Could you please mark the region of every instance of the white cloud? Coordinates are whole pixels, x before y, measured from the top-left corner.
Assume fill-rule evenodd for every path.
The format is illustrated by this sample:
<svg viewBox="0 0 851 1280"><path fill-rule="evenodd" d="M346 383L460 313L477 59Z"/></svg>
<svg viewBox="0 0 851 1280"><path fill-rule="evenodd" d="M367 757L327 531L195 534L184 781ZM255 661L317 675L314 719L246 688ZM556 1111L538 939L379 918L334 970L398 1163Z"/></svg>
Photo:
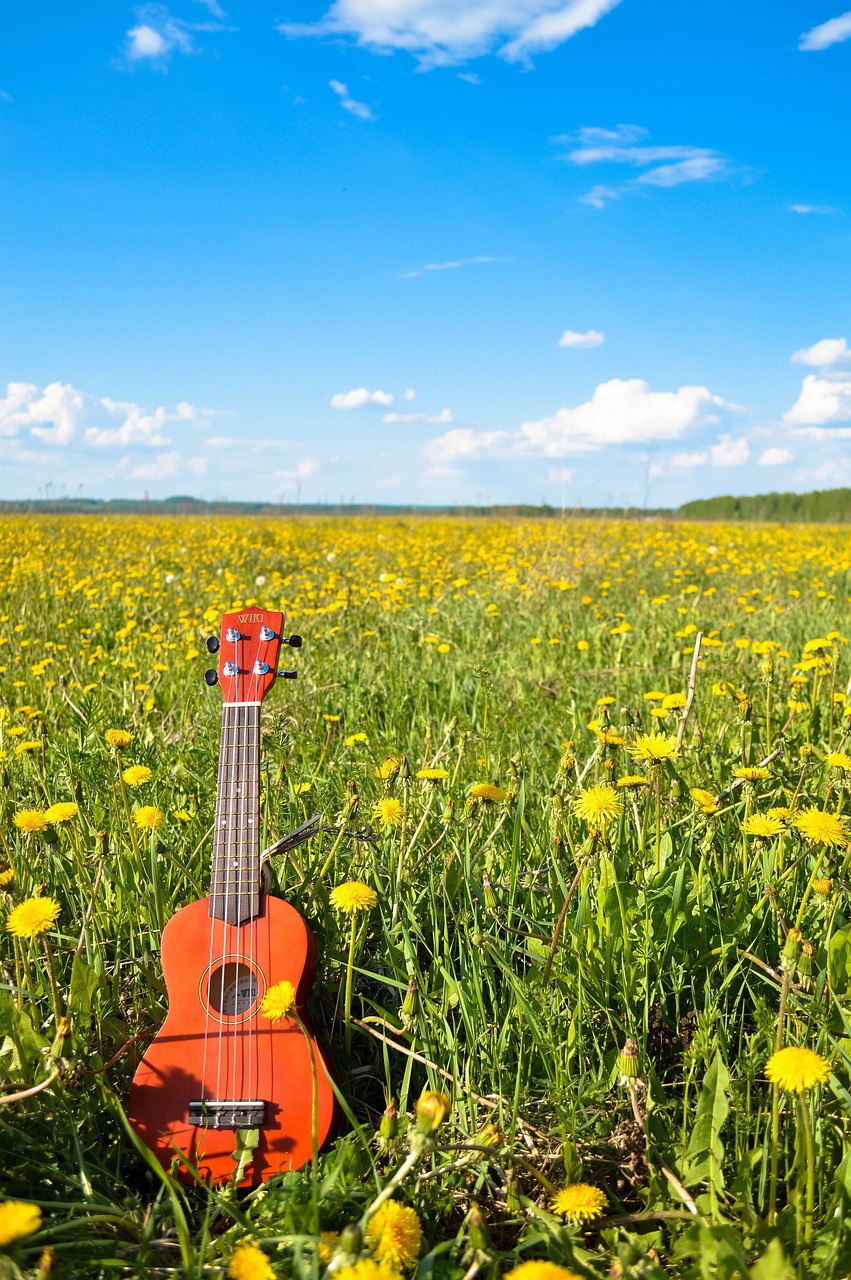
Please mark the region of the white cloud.
<svg viewBox="0 0 851 1280"><path fill-rule="evenodd" d="M277 29L286 36L353 36L359 44L380 53L403 49L418 58L422 67L448 65L493 52L507 60L527 63L533 53L554 48L585 28L593 27L600 18L616 6L620 0L335 0L317 23L281 23Z"/></svg>
<svg viewBox="0 0 851 1280"><path fill-rule="evenodd" d="M284 470L277 471L273 473L276 478L292 480L299 480L306 479L316 473L320 465L318 459L308 456L300 459L294 469Z"/></svg>
<svg viewBox="0 0 851 1280"><path fill-rule="evenodd" d="M204 459L199 457L190 457L186 458L176 451L171 451L160 454L151 462L138 465L132 468L130 474L136 479L163 479L187 471L196 476L204 474L206 470L206 463ZM121 461L126 462L126 458Z"/></svg>
<svg viewBox="0 0 851 1280"><path fill-rule="evenodd" d="M851 352L847 345L846 338L824 338L809 347L797 350L791 357L791 362L822 368L832 365L851 356Z"/></svg>
<svg viewBox="0 0 851 1280"><path fill-rule="evenodd" d="M134 12L138 22L125 33L124 57L128 63L142 63L147 62L164 67L173 51L189 55L197 51L192 33L201 32L213 32L226 30L221 21L190 22L173 17L165 4L153 2L139 6ZM214 19L221 19L226 16L216 0L196 0L207 9Z"/></svg>
<svg viewBox="0 0 851 1280"><path fill-rule="evenodd" d="M443 425L453 423L452 411L448 408L444 408L438 415L429 415L423 412L407 413L390 412L383 416L382 421L387 424L420 424Z"/></svg>
<svg viewBox="0 0 851 1280"><path fill-rule="evenodd" d="M802 51L821 51L834 44L842 42L851 37L851 10L817 26L801 36L798 47Z"/></svg>
<svg viewBox="0 0 851 1280"><path fill-rule="evenodd" d="M731 407L703 386L684 386L673 392L652 392L645 381L613 379L597 386L590 401L571 408L560 408L553 416L521 424L519 451L538 453L555 458L566 452L592 451L611 445L638 443L643 441L677 439L698 422L707 420L713 409Z"/></svg>
<svg viewBox="0 0 851 1280"><path fill-rule="evenodd" d="M675 468L682 469L691 469L706 465L709 460L709 452L708 451L695 451L675 454L672 460L672 464Z"/></svg>
<svg viewBox="0 0 851 1280"><path fill-rule="evenodd" d="M444 467L457 460L470 460L484 457L498 445L511 439L509 433L502 431L488 431L478 432L470 428L455 428L426 444L425 454L436 467Z"/></svg>
<svg viewBox="0 0 851 1280"><path fill-rule="evenodd" d="M784 421L799 425L818 426L851 420L851 381L840 377L811 374L805 376L799 397L794 406L783 415Z"/></svg>
<svg viewBox="0 0 851 1280"><path fill-rule="evenodd" d="M416 278L427 272L453 270L472 265L497 262L497 258L490 256L478 256L467 259L461 260L454 260L438 263L428 263L418 268L399 274L398 278L403 279Z"/></svg>
<svg viewBox="0 0 851 1280"><path fill-rule="evenodd" d="M128 30L127 35L128 44L127 55L131 60L162 57L172 47L161 33L149 25L143 24Z"/></svg>
<svg viewBox="0 0 851 1280"><path fill-rule="evenodd" d="M401 398L406 401L412 401L415 397L416 393L413 388L407 388L403 393Z"/></svg>
<svg viewBox="0 0 851 1280"><path fill-rule="evenodd" d="M331 397L330 406L335 409L344 411L365 408L373 405L385 407L390 407L394 402L394 395L380 390L370 391L364 387L359 387L344 393L336 393Z"/></svg>
<svg viewBox="0 0 851 1280"><path fill-rule="evenodd" d="M605 335L599 331L591 329L584 333L568 330L564 331L557 344L560 348L581 349L589 349L597 347L603 344L605 340Z"/></svg>
<svg viewBox="0 0 851 1280"><path fill-rule="evenodd" d="M772 447L765 450L761 455L758 461L758 465L763 466L775 466L784 465L794 459L793 453L786 449L776 447Z"/></svg>
<svg viewBox="0 0 851 1280"><path fill-rule="evenodd" d="M572 165L582 167L602 164L627 166L644 170L636 177L618 185L597 184L579 199L599 209L628 192L645 187L671 188L683 184L721 178L728 173L728 162L722 154L713 149L688 145L647 145L643 141L648 131L636 125L618 125L613 129L586 126L573 135L560 135L553 140L566 147L564 159Z"/></svg>
<svg viewBox="0 0 851 1280"><path fill-rule="evenodd" d="M329 81L330 89L339 97L342 107L348 112L359 119L372 120L376 118L368 105L352 98L345 83L333 79Z"/></svg>
<svg viewBox="0 0 851 1280"><path fill-rule="evenodd" d="M0 400L0 436L16 437L24 433L50 447L65 447L76 441L82 427L84 443L91 446L163 445L171 442L162 430L171 424L189 424L205 427L215 415L215 411L198 408L181 401L171 413L161 406L151 414L132 402L120 402L107 397L95 397L58 381L39 389L35 384L13 382L8 384L6 396Z"/></svg>
<svg viewBox="0 0 851 1280"><path fill-rule="evenodd" d="M716 444L710 447L709 453L712 465L725 467L745 465L750 456L750 450L747 439L743 437L734 440L729 434L722 434Z"/></svg>
<svg viewBox="0 0 851 1280"><path fill-rule="evenodd" d="M548 472L548 480L561 483L567 483L572 480L574 473L573 469L565 467L552 468Z"/></svg>
<svg viewBox="0 0 851 1280"><path fill-rule="evenodd" d="M789 211L803 215L811 214L824 215L831 215L839 212L838 208L833 206L801 204L793 204L789 206Z"/></svg>

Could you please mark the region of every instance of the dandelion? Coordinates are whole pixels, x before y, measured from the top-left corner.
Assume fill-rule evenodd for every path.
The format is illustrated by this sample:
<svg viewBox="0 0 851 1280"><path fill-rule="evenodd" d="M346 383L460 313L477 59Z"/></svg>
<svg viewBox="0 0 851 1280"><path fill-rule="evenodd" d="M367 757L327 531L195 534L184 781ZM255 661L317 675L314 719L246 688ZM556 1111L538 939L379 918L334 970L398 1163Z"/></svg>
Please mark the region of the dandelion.
<svg viewBox="0 0 851 1280"><path fill-rule="evenodd" d="M828 848L843 845L848 841L849 835L846 819L813 806L800 812L793 822L804 837L816 844L821 844Z"/></svg>
<svg viewBox="0 0 851 1280"><path fill-rule="evenodd" d="M832 887L832 882L830 878L826 877L816 877L812 883L812 887L815 894L821 897L827 897L831 893Z"/></svg>
<svg viewBox="0 0 851 1280"><path fill-rule="evenodd" d="M785 806L775 806L767 809L767 814L772 817L778 818L782 821L786 821L792 818L795 812L792 808Z"/></svg>
<svg viewBox="0 0 851 1280"><path fill-rule="evenodd" d="M233 1280L276 1280L276 1274L263 1250L255 1244L248 1242L238 1244L231 1256L228 1266L228 1276Z"/></svg>
<svg viewBox="0 0 851 1280"><path fill-rule="evenodd" d="M401 802L394 797L383 797L377 801L373 807L372 814L385 830L402 825L404 817L404 808Z"/></svg>
<svg viewBox="0 0 851 1280"><path fill-rule="evenodd" d="M319 1234L317 1245L317 1254L321 1265L325 1267L329 1264L340 1241L340 1233L336 1231L324 1231Z"/></svg>
<svg viewBox="0 0 851 1280"><path fill-rule="evenodd" d="M260 1015L271 1021L278 1021L286 1017L294 1010L296 1002L296 992L292 983L287 980L281 980L269 988L263 998L260 1005Z"/></svg>
<svg viewBox="0 0 851 1280"><path fill-rule="evenodd" d="M387 1200L369 1220L365 1232L367 1242L372 1252L378 1260L392 1267L405 1270L413 1266L420 1254L422 1242L422 1226L415 1210L394 1200Z"/></svg>
<svg viewBox="0 0 851 1280"><path fill-rule="evenodd" d="M490 783L477 783L472 786L469 791L469 796L471 800L480 801L487 803L493 803L509 799L512 796L510 792Z"/></svg>
<svg viewBox="0 0 851 1280"><path fill-rule="evenodd" d="M779 835L783 830L783 822L778 818L768 814L754 813L745 820L742 825L742 830L745 834L762 839L770 839Z"/></svg>
<svg viewBox="0 0 851 1280"><path fill-rule="evenodd" d="M165 821L165 816L161 810L154 806L141 806L132 811L133 820L137 827L144 831L153 831L161 828Z"/></svg>
<svg viewBox="0 0 851 1280"><path fill-rule="evenodd" d="M12 935L23 938L35 938L44 933L57 919L61 910L59 903L48 897L36 896L21 903L12 910L7 919L6 928Z"/></svg>
<svg viewBox="0 0 851 1280"><path fill-rule="evenodd" d="M430 1133L437 1129L442 1124L449 1112L450 1104L448 1096L442 1092L435 1090L426 1090L421 1095L416 1104L416 1111L418 1127L425 1132Z"/></svg>
<svg viewBox="0 0 851 1280"><path fill-rule="evenodd" d="M718 812L718 805L716 796L713 793L701 788L691 788L690 793L691 797L699 807L704 815L710 816Z"/></svg>
<svg viewBox="0 0 851 1280"><path fill-rule="evenodd" d="M323 713L323 720L328 724L338 724L341 720L341 716L338 714Z"/></svg>
<svg viewBox="0 0 851 1280"><path fill-rule="evenodd" d="M432 782L443 780L449 777L448 771L444 769L435 767L433 768L427 767L417 771L416 776L418 779Z"/></svg>
<svg viewBox="0 0 851 1280"><path fill-rule="evenodd" d="M829 751L825 758L825 762L828 766L845 771L851 770L851 756L843 752L837 751Z"/></svg>
<svg viewBox="0 0 851 1280"><path fill-rule="evenodd" d="M45 812L35 809L24 809L15 814L13 818L14 825L25 834L37 834L46 831L49 824Z"/></svg>
<svg viewBox="0 0 851 1280"><path fill-rule="evenodd" d="M105 730L104 737L108 745L119 751L130 745L134 739L135 735L127 730L113 728Z"/></svg>
<svg viewBox="0 0 851 1280"><path fill-rule="evenodd" d="M79 806L74 802L57 802L49 807L45 812L44 816L48 823L55 826L71 820L79 813Z"/></svg>
<svg viewBox="0 0 851 1280"><path fill-rule="evenodd" d="M583 1183L575 1183L564 1188L556 1194L551 1203L551 1209L574 1223L591 1221L601 1216L608 1203L607 1196L596 1187Z"/></svg>
<svg viewBox="0 0 851 1280"><path fill-rule="evenodd" d="M364 1258L335 1272L335 1280L399 1280L399 1274L388 1265L370 1258Z"/></svg>
<svg viewBox="0 0 851 1280"><path fill-rule="evenodd" d="M626 745L626 739L622 736L610 730L597 729L595 732L599 742L604 745L618 747Z"/></svg>
<svg viewBox="0 0 851 1280"><path fill-rule="evenodd" d="M8 886L14 878L14 871L11 867L0 871L0 888L4 888Z"/></svg>
<svg viewBox="0 0 851 1280"><path fill-rule="evenodd" d="M815 1085L826 1081L830 1073L830 1064L827 1059L807 1048L795 1046L788 1046L771 1055L766 1064L766 1075L770 1081L786 1092L799 1093L813 1089Z"/></svg>
<svg viewBox="0 0 851 1280"><path fill-rule="evenodd" d="M623 803L614 787L607 784L597 784L581 791L579 797L573 801L573 812L589 825L603 830L609 822L619 817L623 811Z"/></svg>
<svg viewBox="0 0 851 1280"><path fill-rule="evenodd" d="M375 770L375 776L384 780L392 776L398 772L399 768L399 760L394 757L387 757Z"/></svg>
<svg viewBox="0 0 851 1280"><path fill-rule="evenodd" d="M522 1263L506 1273L504 1280L582 1280L577 1274L558 1264L545 1260L530 1260Z"/></svg>
<svg viewBox="0 0 851 1280"><path fill-rule="evenodd" d="M637 736L633 744L628 749L633 758L654 763L675 759L678 755L677 737L659 732L654 732Z"/></svg>
<svg viewBox="0 0 851 1280"><path fill-rule="evenodd" d="M183 823L191 821L192 817L191 812L184 808L183 808L173 811L174 818Z"/></svg>
<svg viewBox="0 0 851 1280"><path fill-rule="evenodd" d="M733 770L733 777L752 783L768 779L771 775L770 770L762 766L740 766Z"/></svg>
<svg viewBox="0 0 851 1280"><path fill-rule="evenodd" d="M27 740L17 744L15 748L15 755L22 755L41 749L42 743L38 740Z"/></svg>
<svg viewBox="0 0 851 1280"><path fill-rule="evenodd" d="M0 1249L4 1249L9 1245L39 1230L41 1223L41 1210L38 1206L18 1200L6 1200L0 1204Z"/></svg>
<svg viewBox="0 0 851 1280"><path fill-rule="evenodd" d="M146 766L140 765L133 765L124 770L122 774L123 779L126 784L132 787L137 787L142 785L149 781L153 775L152 770Z"/></svg>
<svg viewBox="0 0 851 1280"><path fill-rule="evenodd" d="M367 733L356 733L346 736L344 739L344 745L350 747L367 741Z"/></svg>
<svg viewBox="0 0 851 1280"><path fill-rule="evenodd" d="M625 775L617 779L616 786L625 790L630 790L649 785L647 775L641 774L639 775Z"/></svg>
<svg viewBox="0 0 851 1280"><path fill-rule="evenodd" d="M330 893L330 904L334 909L353 916L362 911L371 909L377 904L378 898L376 892L370 887L362 882L350 881L336 887Z"/></svg>

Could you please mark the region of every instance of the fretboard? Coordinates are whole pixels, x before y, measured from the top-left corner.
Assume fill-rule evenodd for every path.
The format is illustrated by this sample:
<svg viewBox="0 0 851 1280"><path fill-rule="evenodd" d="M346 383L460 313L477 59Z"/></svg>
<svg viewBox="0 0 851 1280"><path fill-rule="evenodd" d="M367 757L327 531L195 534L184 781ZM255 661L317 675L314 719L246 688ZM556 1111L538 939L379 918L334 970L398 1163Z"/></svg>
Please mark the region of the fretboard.
<svg viewBox="0 0 851 1280"><path fill-rule="evenodd" d="M260 704L226 704L223 709L210 892L210 916L238 925L259 915L260 903L259 790Z"/></svg>

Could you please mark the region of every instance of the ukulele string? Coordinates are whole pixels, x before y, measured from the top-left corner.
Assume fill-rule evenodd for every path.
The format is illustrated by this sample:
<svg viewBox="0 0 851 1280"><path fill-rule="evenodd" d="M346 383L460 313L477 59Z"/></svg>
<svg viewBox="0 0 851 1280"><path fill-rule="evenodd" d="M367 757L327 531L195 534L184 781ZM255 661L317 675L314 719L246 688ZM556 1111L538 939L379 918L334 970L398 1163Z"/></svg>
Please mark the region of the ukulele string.
<svg viewBox="0 0 851 1280"><path fill-rule="evenodd" d="M238 744L238 709L233 706L234 718L228 729L233 729L236 742L230 742L227 754L227 764L228 812L225 829L226 869L224 895L224 909L222 913L222 941L221 960L222 1016L219 1024L217 1078L217 1097L221 1098L222 1057L225 1044L225 1020L227 1013L224 997L224 976L227 950L228 930L227 916L231 906L231 874L234 851L233 837L236 799L233 776L233 761L234 749ZM234 640L234 665L238 670L238 641ZM227 1085L228 1069L226 1064L225 1075L225 1089ZM237 680L237 694L239 691L238 675L231 678Z"/></svg>
<svg viewBox="0 0 851 1280"><path fill-rule="evenodd" d="M257 785L257 766L259 742L259 706L249 708L251 720L250 745L248 755L248 776L247 780L252 827L250 844L251 858L246 860L252 878L258 870L255 849L258 843L256 831L257 823L254 819L259 819L259 791ZM253 1073L254 1045L257 1011L253 1010L248 1026L248 1037L247 1086L249 1097L257 1098L259 1090L254 1086ZM259 995L259 981L256 968L255 948L257 927L256 914L253 912L249 924L249 964L251 972L252 992L254 996L253 1005ZM253 882L248 887L250 899L253 894L255 886Z"/></svg>
<svg viewBox="0 0 851 1280"><path fill-rule="evenodd" d="M232 1084L231 1097L240 1097L243 1078L239 1025L240 989L243 947L242 902L244 871L244 855L247 833L245 785L245 748L248 730L248 717L249 709L246 704L236 707L237 717L237 752L236 763L238 784L236 789L237 799L236 806L237 812L235 846L236 907L235 926L235 942L236 962L230 1060L232 1071Z"/></svg>
<svg viewBox="0 0 851 1280"><path fill-rule="evenodd" d="M220 897L221 888L220 884L221 866L220 818L222 806L223 786L223 774L225 761L226 727L227 704L224 704L222 712L217 795L215 809L215 823L213 836L211 885L209 958L207 972L207 990L204 996L205 1018L200 1097L205 1100L206 1081L213 981L212 973L215 929L215 908L217 893Z"/></svg>

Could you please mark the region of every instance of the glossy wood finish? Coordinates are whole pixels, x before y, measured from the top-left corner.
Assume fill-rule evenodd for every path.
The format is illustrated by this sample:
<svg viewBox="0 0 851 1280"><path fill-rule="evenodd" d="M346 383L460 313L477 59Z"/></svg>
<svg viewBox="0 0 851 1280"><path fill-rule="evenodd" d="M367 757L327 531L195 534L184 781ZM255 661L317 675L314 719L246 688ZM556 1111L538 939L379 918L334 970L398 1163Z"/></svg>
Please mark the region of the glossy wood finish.
<svg viewBox="0 0 851 1280"><path fill-rule="evenodd" d="M178 1175L188 1179L187 1162L197 1167L202 1176L216 1182L229 1180L234 1168L235 1130L193 1127L187 1123L189 1103L198 1099L262 1099L267 1105L258 1148L243 1185L254 1185L281 1170L300 1167L311 1155L311 1059L304 1034L292 1018L273 1024L259 1015L259 1002L268 987L287 978L303 999L312 977L316 949L309 928L296 911L285 902L265 894L260 896L260 914L238 927L210 916L208 898L183 907L168 923L162 937L162 964L169 997L168 1017L135 1073L128 1109L131 1125L167 1169L178 1157ZM245 964L257 974L258 992L252 1007L240 1016L218 1013L209 1003L210 971L223 962ZM314 1042L318 1089L318 1142L323 1143L334 1122L335 1100L318 1047Z"/></svg>

